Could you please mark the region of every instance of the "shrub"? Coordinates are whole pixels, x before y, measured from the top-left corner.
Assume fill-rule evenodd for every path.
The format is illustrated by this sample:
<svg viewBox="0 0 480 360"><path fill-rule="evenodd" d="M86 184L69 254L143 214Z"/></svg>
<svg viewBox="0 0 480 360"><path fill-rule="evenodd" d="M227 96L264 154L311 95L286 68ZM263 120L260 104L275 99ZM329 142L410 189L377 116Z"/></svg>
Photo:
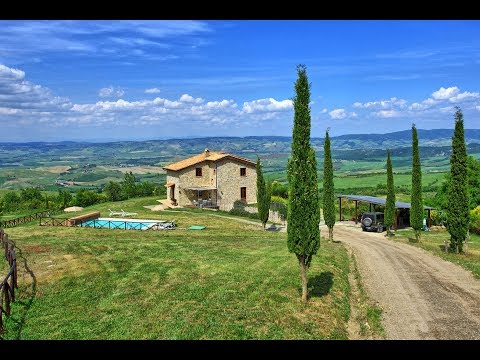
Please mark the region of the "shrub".
<svg viewBox="0 0 480 360"><path fill-rule="evenodd" d="M256 212L252 213L245 210L245 208L247 205L246 201L240 200L236 200L233 205L233 208L229 211L229 215L230 214L238 216L246 217L254 219L258 219L258 213Z"/></svg>
<svg viewBox="0 0 480 360"><path fill-rule="evenodd" d="M469 228L470 232L473 232L480 235L480 206L477 206L476 208L470 211L470 219Z"/></svg>

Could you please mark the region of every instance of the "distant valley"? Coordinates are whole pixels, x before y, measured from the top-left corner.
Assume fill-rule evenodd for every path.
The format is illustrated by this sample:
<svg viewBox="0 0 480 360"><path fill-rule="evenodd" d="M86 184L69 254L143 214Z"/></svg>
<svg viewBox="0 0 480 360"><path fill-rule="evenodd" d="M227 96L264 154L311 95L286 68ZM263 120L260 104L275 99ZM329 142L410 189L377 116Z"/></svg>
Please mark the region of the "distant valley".
<svg viewBox="0 0 480 360"><path fill-rule="evenodd" d="M0 189L18 189L37 185L44 190L55 190L62 186L69 186L73 189L81 187L99 189L110 180L120 181L125 171L132 171L138 180L163 184L165 175L161 167L169 163L200 153L206 148L231 153L254 160L259 155L268 178L286 182L285 165L290 154L291 137L259 136L257 137L210 137L202 138L112 142L103 143L69 142L48 143L44 142L28 143L0 143ZM382 134L368 134L344 135L331 138L332 153L335 170L335 185L337 189L348 189L357 187L357 183L365 187L375 187L384 181L386 149L391 149L394 171L398 180L395 184L408 186L409 173L411 164L411 130ZM449 159L451 148L452 129L419 130L418 134L424 179L424 186L440 184L444 174L449 168ZM465 134L468 154L480 159L480 129L466 129ZM323 152L323 138L312 138L312 144L317 153L320 181L322 176Z"/></svg>

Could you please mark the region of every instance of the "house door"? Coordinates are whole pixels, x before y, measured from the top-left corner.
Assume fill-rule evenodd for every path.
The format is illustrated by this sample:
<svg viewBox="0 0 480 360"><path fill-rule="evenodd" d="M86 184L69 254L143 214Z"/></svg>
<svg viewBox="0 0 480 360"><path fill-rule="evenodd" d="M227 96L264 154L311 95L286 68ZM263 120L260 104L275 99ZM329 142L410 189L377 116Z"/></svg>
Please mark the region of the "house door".
<svg viewBox="0 0 480 360"><path fill-rule="evenodd" d="M246 187L241 187L240 190L240 196L241 200L246 201Z"/></svg>
<svg viewBox="0 0 480 360"><path fill-rule="evenodd" d="M175 198L175 185L172 185L170 188L170 200L172 200L172 202Z"/></svg>

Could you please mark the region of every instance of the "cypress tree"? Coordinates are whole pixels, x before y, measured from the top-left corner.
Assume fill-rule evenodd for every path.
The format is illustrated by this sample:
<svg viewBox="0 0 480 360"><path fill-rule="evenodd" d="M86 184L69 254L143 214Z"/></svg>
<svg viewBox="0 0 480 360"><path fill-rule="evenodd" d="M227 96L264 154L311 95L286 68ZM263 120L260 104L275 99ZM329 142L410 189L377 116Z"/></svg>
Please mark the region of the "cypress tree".
<svg viewBox="0 0 480 360"><path fill-rule="evenodd" d="M424 214L422 194L421 167L419 151L418 146L418 141L417 130L414 123L412 126L412 180L411 197L410 220L410 226L414 229L415 233L416 240L418 241L420 237L420 231L423 226L423 220Z"/></svg>
<svg viewBox="0 0 480 360"><path fill-rule="evenodd" d="M335 197L334 192L333 171L333 167L330 146L330 142L329 133L327 129L326 133L324 147L324 162L323 185L323 216L326 224L329 230L329 241L333 241L333 229L335 222Z"/></svg>
<svg viewBox="0 0 480 360"><path fill-rule="evenodd" d="M289 196L287 218L288 250L296 255L301 268L302 290L302 301L306 302L308 298L307 282L307 271L311 263L313 255L317 253L320 245L320 231L319 227L320 217L320 208L317 171L317 164L314 150L310 144L310 129L311 125L310 106L310 85L307 77L305 65L297 65L297 72L298 76L295 86L295 95L293 99L294 113L294 119L291 157L288 162L287 170L289 185Z"/></svg>
<svg viewBox="0 0 480 360"><path fill-rule="evenodd" d="M394 180L393 175L392 164L390 156L390 151L391 150L387 149L387 192L385 212L384 220L387 228L387 236L391 235L391 228L395 221L395 201L396 201L394 189Z"/></svg>
<svg viewBox="0 0 480 360"><path fill-rule="evenodd" d="M271 200L271 185L269 182L266 186L263 175L262 168L259 157L257 156L256 170L257 178L257 206L259 219L261 220L263 225L263 229L265 230L266 224L268 220L269 215L269 211Z"/></svg>
<svg viewBox="0 0 480 360"><path fill-rule="evenodd" d="M451 236L450 243L450 248L458 253L462 251L464 242L467 234L469 221L469 211L468 207L469 201L469 196L467 186L467 155L464 134L463 115L459 107L456 107L455 118L455 128L452 140L452 152L450 160L451 167L450 172L451 177L448 194L447 217L447 227Z"/></svg>

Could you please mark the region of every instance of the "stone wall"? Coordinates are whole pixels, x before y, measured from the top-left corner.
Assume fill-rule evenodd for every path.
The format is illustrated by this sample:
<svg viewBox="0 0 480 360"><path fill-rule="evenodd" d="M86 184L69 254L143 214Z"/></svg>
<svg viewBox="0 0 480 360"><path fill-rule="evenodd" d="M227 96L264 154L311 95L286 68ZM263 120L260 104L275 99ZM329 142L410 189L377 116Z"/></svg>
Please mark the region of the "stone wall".
<svg viewBox="0 0 480 360"><path fill-rule="evenodd" d="M218 205L221 210L228 211L233 208L233 203L241 198L240 187L246 187L246 199L247 203L256 203L256 171L254 165L249 165L230 158L218 160L217 162L205 161L190 167L177 171L167 170L166 183L173 182L175 185L174 196L180 206L192 205L194 200L198 199L198 192L194 190L188 190L187 187L216 187L217 191L213 190L207 191L202 191L200 198L206 200L210 199ZM196 173L196 167L202 167L202 176L197 178ZM246 175L241 177L240 172L241 167L246 168ZM170 199L170 189L167 187L167 199Z"/></svg>
<svg viewBox="0 0 480 360"><path fill-rule="evenodd" d="M228 159L222 159L216 162L217 189L218 195L218 204L220 210L228 211L232 209L235 201L241 198L240 187L246 187L246 199L247 203L256 203L256 170L254 165L248 165L242 162L226 158ZM246 168L246 176L240 176L240 168Z"/></svg>
<svg viewBox="0 0 480 360"><path fill-rule="evenodd" d="M271 210L269 210L269 216L268 221L270 221L279 224L285 225L286 221L287 220L283 218L279 212ZM247 206L243 209L245 209L245 211L252 213L258 213L258 208L253 206Z"/></svg>

